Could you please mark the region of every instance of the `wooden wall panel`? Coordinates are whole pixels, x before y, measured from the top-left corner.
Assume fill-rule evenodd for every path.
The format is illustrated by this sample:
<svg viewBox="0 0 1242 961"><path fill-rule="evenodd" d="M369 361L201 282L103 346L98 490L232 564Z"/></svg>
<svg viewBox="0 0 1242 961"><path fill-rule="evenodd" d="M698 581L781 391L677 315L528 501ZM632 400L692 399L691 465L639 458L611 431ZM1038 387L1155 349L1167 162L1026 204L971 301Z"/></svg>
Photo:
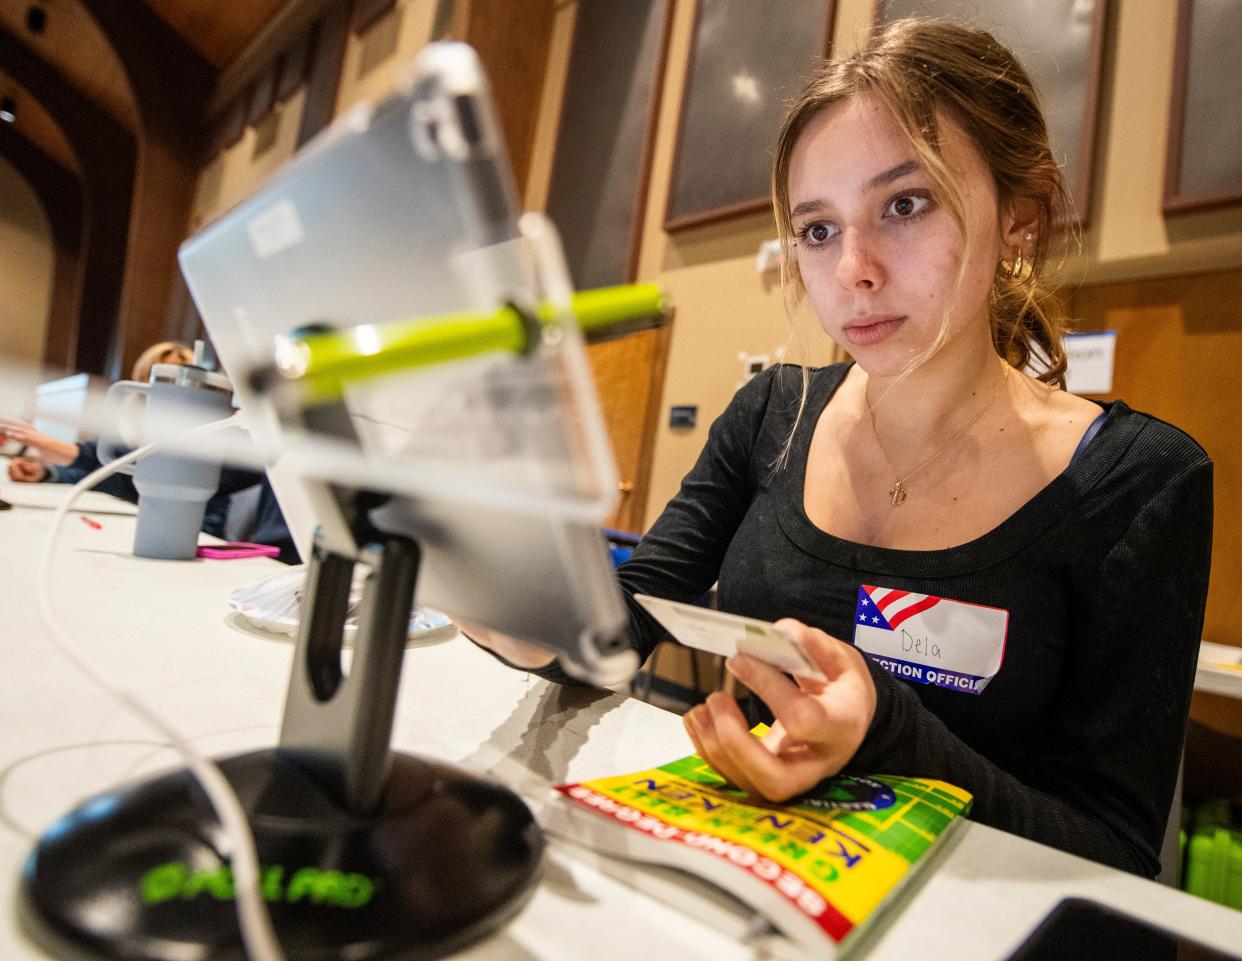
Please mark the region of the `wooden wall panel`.
<svg viewBox="0 0 1242 961"><path fill-rule="evenodd" d="M1170 421L1194 436L1214 460L1215 508L1213 563L1204 636L1208 640L1242 646L1242 433L1239 429L1238 385L1242 382L1242 270L1192 276L1120 283L1079 289L1070 296L1071 313L1081 321L1081 330L1118 330L1113 395L1134 407Z"/></svg>
<svg viewBox="0 0 1242 961"><path fill-rule="evenodd" d="M91 0L90 10L125 66L141 118L135 169L130 231L124 253L124 284L107 372L113 377L128 371L138 356L150 344L167 338L174 324L169 312L182 282L176 259L177 248L185 237L202 144L198 121L217 72L171 27L148 7L128 0Z"/></svg>
<svg viewBox="0 0 1242 961"><path fill-rule="evenodd" d="M633 533L643 533L655 429L660 406L671 322L667 317L660 325L622 336L589 344L588 352L602 413L611 442L618 472L620 498L616 510L605 526Z"/></svg>
<svg viewBox="0 0 1242 961"><path fill-rule="evenodd" d="M457 0L453 37L474 45L488 73L499 119L504 132L519 193L524 191L531 163L552 28L553 0L531 0L525 3L515 3L510 0Z"/></svg>

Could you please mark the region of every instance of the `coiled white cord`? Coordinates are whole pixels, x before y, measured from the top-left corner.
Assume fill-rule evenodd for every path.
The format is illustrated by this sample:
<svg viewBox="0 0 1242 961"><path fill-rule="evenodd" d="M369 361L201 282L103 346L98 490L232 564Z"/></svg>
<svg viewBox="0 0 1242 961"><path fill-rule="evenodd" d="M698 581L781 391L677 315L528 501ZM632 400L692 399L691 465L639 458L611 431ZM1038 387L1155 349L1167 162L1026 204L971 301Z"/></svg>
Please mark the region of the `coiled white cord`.
<svg viewBox="0 0 1242 961"><path fill-rule="evenodd" d="M217 765L199 752L135 693L105 675L72 640L57 620L51 600L53 581L55 547L65 518L80 495L125 466L159 448L159 443L151 443L122 456L88 475L76 484L56 510L41 559L36 595L39 614L53 644L86 678L165 737L178 752L201 785L221 822L232 848L232 872L235 886L237 914L244 948L251 961L285 961L260 887L258 859L254 839L239 799ZM190 433L207 433L235 425L239 414L195 429Z"/></svg>

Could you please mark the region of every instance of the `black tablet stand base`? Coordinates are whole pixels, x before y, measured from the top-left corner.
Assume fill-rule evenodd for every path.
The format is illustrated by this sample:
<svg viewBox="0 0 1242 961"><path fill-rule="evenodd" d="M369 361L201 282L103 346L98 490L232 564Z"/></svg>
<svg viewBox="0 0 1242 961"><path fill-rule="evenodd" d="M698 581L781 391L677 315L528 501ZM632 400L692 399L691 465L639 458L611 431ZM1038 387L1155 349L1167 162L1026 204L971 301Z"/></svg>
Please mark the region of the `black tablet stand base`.
<svg viewBox="0 0 1242 961"><path fill-rule="evenodd" d="M221 760L220 766L242 800L256 836L262 890L282 949L291 961L391 961L440 957L488 933L515 913L535 890L544 838L524 803L507 789L445 765L395 754L380 806L368 817L350 813L277 749ZM239 937L232 872L218 852L226 846L214 812L192 775L183 770L84 802L49 828L26 863L18 908L22 926L50 955L61 958L240 961L246 957Z"/></svg>
<svg viewBox="0 0 1242 961"><path fill-rule="evenodd" d="M390 751L392 726L420 556L416 541L376 530L368 516L382 497L320 484L322 524L315 538L278 748L225 759L218 764L238 795L255 836L262 890L281 946L290 961L401 961L440 957L482 937L513 916L534 891L544 851L544 837L525 803L511 790L457 768ZM38 842L24 868L18 907L23 928L56 958L107 961L244 961L230 861L230 842L198 781L185 769L91 798L57 821ZM346 673L341 654L354 570L359 563L367 570L358 611L353 655Z"/></svg>

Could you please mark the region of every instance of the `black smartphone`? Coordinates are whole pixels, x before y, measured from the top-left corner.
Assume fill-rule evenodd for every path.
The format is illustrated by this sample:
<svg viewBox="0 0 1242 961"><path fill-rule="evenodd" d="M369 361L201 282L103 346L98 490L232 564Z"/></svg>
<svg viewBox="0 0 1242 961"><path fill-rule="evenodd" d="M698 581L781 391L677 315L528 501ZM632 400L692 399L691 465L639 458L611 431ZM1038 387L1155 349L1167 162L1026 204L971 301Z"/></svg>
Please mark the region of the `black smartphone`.
<svg viewBox="0 0 1242 961"><path fill-rule="evenodd" d="M1098 961L1105 958L1125 959L1129 961L1242 961L1242 957L1224 953L1098 903L1080 898L1070 898L1060 902L1006 961Z"/></svg>

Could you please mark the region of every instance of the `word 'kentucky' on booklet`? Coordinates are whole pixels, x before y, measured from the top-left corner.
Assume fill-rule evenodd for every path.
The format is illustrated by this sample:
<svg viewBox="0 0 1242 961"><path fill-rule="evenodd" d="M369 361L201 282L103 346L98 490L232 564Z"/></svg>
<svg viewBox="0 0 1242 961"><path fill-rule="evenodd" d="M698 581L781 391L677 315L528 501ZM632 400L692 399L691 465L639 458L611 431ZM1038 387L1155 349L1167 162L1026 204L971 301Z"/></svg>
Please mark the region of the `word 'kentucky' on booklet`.
<svg viewBox="0 0 1242 961"><path fill-rule="evenodd" d="M932 853L962 821L972 802L971 794L938 780L882 775L869 777L842 775L826 779L805 795L777 806L756 802L731 786L695 754L654 769L557 786L558 797L543 819L550 832L608 857L680 869L730 893L760 915L803 952L820 958L841 957L892 900L900 887L930 860Z"/></svg>

